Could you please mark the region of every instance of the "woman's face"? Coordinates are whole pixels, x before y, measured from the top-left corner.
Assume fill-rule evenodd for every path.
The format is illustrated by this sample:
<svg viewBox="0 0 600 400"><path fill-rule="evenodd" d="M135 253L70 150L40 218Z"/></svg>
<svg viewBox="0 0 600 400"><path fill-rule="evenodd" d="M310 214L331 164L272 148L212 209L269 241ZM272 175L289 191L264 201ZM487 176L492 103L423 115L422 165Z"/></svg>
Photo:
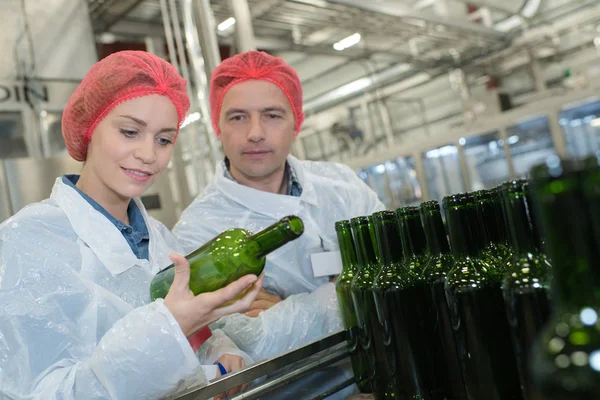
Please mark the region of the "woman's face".
<svg viewBox="0 0 600 400"><path fill-rule="evenodd" d="M88 155L81 175L86 174L86 186L97 195L104 197L113 197L112 194L123 200L141 196L159 177L169 162L178 125L178 115L175 107L167 97L159 95L148 95L123 102L116 107L102 120L93 133L88 149Z"/></svg>

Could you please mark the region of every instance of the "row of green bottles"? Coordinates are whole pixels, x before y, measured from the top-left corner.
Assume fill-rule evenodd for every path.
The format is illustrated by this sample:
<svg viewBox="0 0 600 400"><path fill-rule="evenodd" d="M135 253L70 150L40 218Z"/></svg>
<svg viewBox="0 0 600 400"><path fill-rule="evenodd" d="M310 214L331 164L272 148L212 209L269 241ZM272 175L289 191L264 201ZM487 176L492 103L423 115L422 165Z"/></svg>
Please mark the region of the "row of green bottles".
<svg viewBox="0 0 600 400"><path fill-rule="evenodd" d="M552 315L532 351L531 372L536 385L542 392L541 398L549 400L591 400L600 398L600 323L598 317L600 306L600 170L597 159L590 159L585 162L570 160L560 160L553 158L546 163L535 167L532 172L533 199L539 216L546 252L552 263Z"/></svg>

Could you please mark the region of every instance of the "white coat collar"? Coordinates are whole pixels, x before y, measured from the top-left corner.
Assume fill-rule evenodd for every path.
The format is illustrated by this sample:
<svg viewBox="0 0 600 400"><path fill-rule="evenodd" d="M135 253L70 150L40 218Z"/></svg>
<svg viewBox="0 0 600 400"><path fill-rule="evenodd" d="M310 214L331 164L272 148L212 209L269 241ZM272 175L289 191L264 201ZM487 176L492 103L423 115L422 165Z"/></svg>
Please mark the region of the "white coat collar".
<svg viewBox="0 0 600 400"><path fill-rule="evenodd" d="M95 254L103 265L114 275L118 275L137 265L152 271L150 260L138 259L118 228L107 218L94 208L74 189L63 182L60 176L55 183L50 197L55 201L68 218L76 234ZM149 258L153 260L153 255L157 253L159 244L157 238L159 234L154 226L149 222L147 211L139 199L134 199L143 217L149 232Z"/></svg>
<svg viewBox="0 0 600 400"><path fill-rule="evenodd" d="M290 165L294 170L302 188L302 193L299 197L275 194L254 189L240 184L225 177L223 163L218 163L216 169L214 184L223 194L254 212L279 219L291 213L298 212L301 208L303 203L308 203L313 205L319 207L318 197L314 186L307 177L302 164L299 160L290 155L287 160Z"/></svg>

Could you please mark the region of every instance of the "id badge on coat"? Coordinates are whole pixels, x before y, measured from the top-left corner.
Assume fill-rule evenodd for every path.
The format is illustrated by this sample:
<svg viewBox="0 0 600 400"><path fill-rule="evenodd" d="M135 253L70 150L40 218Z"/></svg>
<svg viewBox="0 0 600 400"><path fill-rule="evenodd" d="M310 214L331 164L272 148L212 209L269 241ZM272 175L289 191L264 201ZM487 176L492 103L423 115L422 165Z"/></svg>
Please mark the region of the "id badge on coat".
<svg viewBox="0 0 600 400"><path fill-rule="evenodd" d="M313 273L315 278L319 277L323 277L335 275L339 275L342 271L342 264L341 255L340 251L329 251L327 252L323 252L315 253L311 254L311 261Z"/></svg>

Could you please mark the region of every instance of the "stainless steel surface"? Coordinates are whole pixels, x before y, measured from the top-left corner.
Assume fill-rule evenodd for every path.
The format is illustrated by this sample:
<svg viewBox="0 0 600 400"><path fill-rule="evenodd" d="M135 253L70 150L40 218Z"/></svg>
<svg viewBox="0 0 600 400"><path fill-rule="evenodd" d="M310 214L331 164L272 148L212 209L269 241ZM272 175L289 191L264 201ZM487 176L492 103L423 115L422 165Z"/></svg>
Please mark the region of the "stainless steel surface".
<svg viewBox="0 0 600 400"><path fill-rule="evenodd" d="M229 400L253 400L258 399L272 391L298 380L316 370L333 364L349 356L346 344L342 344L330 353L319 357L315 356L311 357L311 361L300 367L294 369L287 373L283 374L260 385L237 395L229 398ZM337 392L355 382L351 380L348 385L338 388Z"/></svg>
<svg viewBox="0 0 600 400"><path fill-rule="evenodd" d="M218 45L216 31L217 31L214 14L210 5L210 0L190 0L188 4L191 4L201 48L205 64L204 67L209 80L212 72L221 62L221 58Z"/></svg>
<svg viewBox="0 0 600 400"><path fill-rule="evenodd" d="M289 366L294 363L304 360L318 353L336 346L329 359L331 364L347 356L347 347L345 342L347 337L347 332L343 331L312 343L279 356L259 362L239 371L229 374L225 377L200 388L191 388L187 391L179 395L176 399L189 400L199 400L206 399L228 390L272 373L281 369ZM317 368L323 364L313 366Z"/></svg>
<svg viewBox="0 0 600 400"><path fill-rule="evenodd" d="M12 213L12 209L8 189L8 185L6 180L4 164L1 160L0 162L0 223L10 217Z"/></svg>
<svg viewBox="0 0 600 400"><path fill-rule="evenodd" d="M0 220L7 213L6 218L14 214L26 205L44 200L49 197L56 178L66 174L79 174L83 165L69 157L52 157L47 159L22 158L16 159L7 159L0 163L0 191L6 185L7 191L0 192ZM176 223L178 216L170 185L165 173L141 198L147 209L149 214L164 224L170 229ZM2 197L8 197L8 201L4 201Z"/></svg>
<svg viewBox="0 0 600 400"><path fill-rule="evenodd" d="M195 85L194 95L193 99L197 101L202 126L205 137L209 145L209 153L211 161L208 167L204 165L200 168L196 168L196 173L205 175L198 186L203 187L213 173L216 163L222 158L211 122L208 101L208 83L213 70L220 64L221 60L217 41L214 17L208 0L183 0L184 26L188 52L191 62ZM194 157L192 162L199 163L205 160L198 160L199 157Z"/></svg>
<svg viewBox="0 0 600 400"><path fill-rule="evenodd" d="M237 54L252 50L256 50L256 42L255 42L251 15L247 0L228 0L228 8L233 14L236 21L235 28L235 46Z"/></svg>
<svg viewBox="0 0 600 400"><path fill-rule="evenodd" d="M68 157L52 157L45 159L22 158L8 159L4 160L4 164L10 199L12 208L11 215L16 213L25 206L31 203L38 202L49 197L56 178L64 174L70 174L79 173L82 164Z"/></svg>

